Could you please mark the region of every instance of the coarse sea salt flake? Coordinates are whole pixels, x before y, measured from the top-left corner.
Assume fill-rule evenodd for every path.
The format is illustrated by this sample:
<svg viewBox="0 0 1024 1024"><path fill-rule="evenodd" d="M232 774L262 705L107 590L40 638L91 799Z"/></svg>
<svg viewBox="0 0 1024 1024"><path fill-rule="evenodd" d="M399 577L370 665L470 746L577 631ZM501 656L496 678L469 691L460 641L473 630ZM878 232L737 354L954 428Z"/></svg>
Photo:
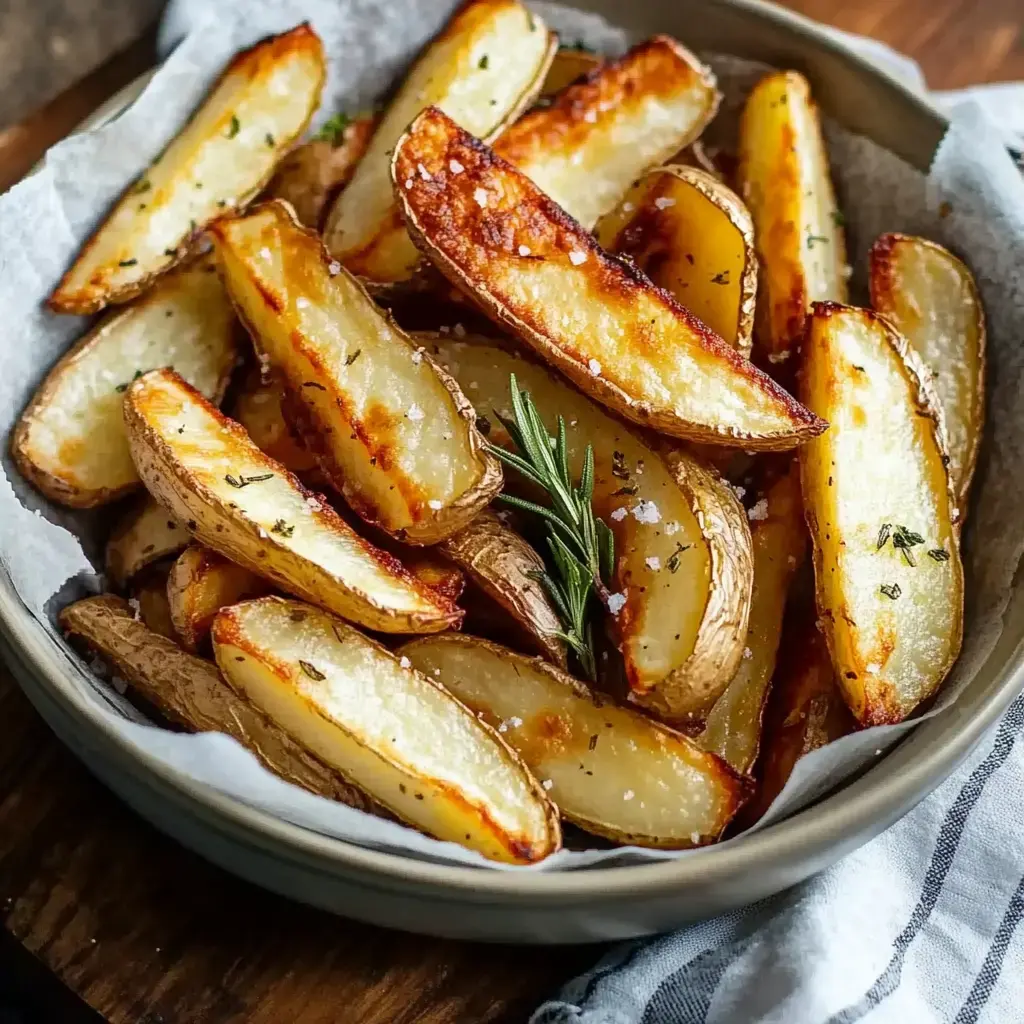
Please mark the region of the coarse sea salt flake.
<svg viewBox="0 0 1024 1024"><path fill-rule="evenodd" d="M602 369L601 363L597 360L592 358L588 362L588 367L591 373L595 376L600 376Z"/></svg>
<svg viewBox="0 0 1024 1024"><path fill-rule="evenodd" d="M413 421L419 421L424 419L425 415L422 409L414 402L407 411L407 417Z"/></svg>
<svg viewBox="0 0 1024 1024"><path fill-rule="evenodd" d="M668 521L665 526L665 534L669 536L676 534L680 529L679 523L675 521Z"/></svg>
<svg viewBox="0 0 1024 1024"><path fill-rule="evenodd" d="M747 511L748 519L752 521L762 521L768 519L768 504L767 499L763 498Z"/></svg>
<svg viewBox="0 0 1024 1024"><path fill-rule="evenodd" d="M660 570L661 566L660 558L656 556L646 557L645 562L646 566L653 571L657 571Z"/></svg>
<svg viewBox="0 0 1024 1024"><path fill-rule="evenodd" d="M549 791L553 788L554 782L550 779L546 779L541 782L543 788L547 791Z"/></svg>
<svg viewBox="0 0 1024 1024"><path fill-rule="evenodd" d="M422 179L428 181L432 180L432 176L421 162L417 164L417 169Z"/></svg>
<svg viewBox="0 0 1024 1024"><path fill-rule="evenodd" d="M399 660L400 668L407 669L411 667L411 662L409 658L403 655Z"/></svg>
<svg viewBox="0 0 1024 1024"><path fill-rule="evenodd" d="M626 790L623 794L623 801L629 801L633 799L635 795L634 790Z"/></svg>
<svg viewBox="0 0 1024 1024"><path fill-rule="evenodd" d="M460 174L465 170L464 165L454 158L449 161L449 169L454 174Z"/></svg>
<svg viewBox="0 0 1024 1024"><path fill-rule="evenodd" d="M587 261L587 255L585 252L573 250L569 254L570 261L574 266L578 266Z"/></svg>
<svg viewBox="0 0 1024 1024"><path fill-rule="evenodd" d="M661 210L672 207L676 204L676 200L665 197L659 197L654 200L654 204L657 209Z"/></svg>
<svg viewBox="0 0 1024 1024"><path fill-rule="evenodd" d="M653 501L645 500L641 500L634 508L630 510L634 518L640 523L653 525L659 522L661 518L658 506Z"/></svg>
<svg viewBox="0 0 1024 1024"><path fill-rule="evenodd" d="M626 604L626 597L624 593L613 593L608 596L607 606L609 611L613 616L617 616Z"/></svg>
<svg viewBox="0 0 1024 1024"><path fill-rule="evenodd" d="M340 262L336 261L331 261L328 265L328 273L333 277L340 273L342 268Z"/></svg>
<svg viewBox="0 0 1024 1024"><path fill-rule="evenodd" d="M742 657L747 660L751 659L753 655L752 651L749 647L745 647L742 654Z"/></svg>
<svg viewBox="0 0 1024 1024"><path fill-rule="evenodd" d="M297 308L302 309L308 308L310 304L309 300L304 297L300 297L296 299L296 304Z"/></svg>
<svg viewBox="0 0 1024 1024"><path fill-rule="evenodd" d="M627 509L624 507L614 509L610 514L610 517L613 521L618 522L622 521L628 513Z"/></svg>
<svg viewBox="0 0 1024 1024"><path fill-rule="evenodd" d="M486 208L488 204L488 193L483 187L477 187L474 192L474 199L481 208Z"/></svg>
<svg viewBox="0 0 1024 1024"><path fill-rule="evenodd" d="M518 245L518 252L520 256L525 257L531 254L531 250L530 247L524 244Z"/></svg>
<svg viewBox="0 0 1024 1024"><path fill-rule="evenodd" d="M441 500L433 499L428 501L428 505L431 509L436 511L441 509L443 507L443 503Z"/></svg>

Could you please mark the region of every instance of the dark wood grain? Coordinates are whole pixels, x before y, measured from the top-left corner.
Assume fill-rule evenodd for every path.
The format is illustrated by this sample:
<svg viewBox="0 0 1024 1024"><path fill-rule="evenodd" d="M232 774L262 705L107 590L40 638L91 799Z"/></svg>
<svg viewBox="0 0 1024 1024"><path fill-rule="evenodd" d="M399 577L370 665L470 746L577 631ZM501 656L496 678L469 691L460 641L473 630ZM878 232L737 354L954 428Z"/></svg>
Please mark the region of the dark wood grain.
<svg viewBox="0 0 1024 1024"><path fill-rule="evenodd" d="M101 787L51 737L4 671L0 668L0 922L73 991L112 1022L127 1024L283 1024L363 1024L523 1022L532 1006L595 956L595 951L502 949L411 937L334 919L256 890L207 865L139 821ZM1021 0L868 0L802 0L790 6L846 29L874 35L920 60L935 88L1024 76L1024 59L1018 27L1024 16ZM45 149L152 59L152 34L22 124L0 134L0 188L18 179Z"/></svg>

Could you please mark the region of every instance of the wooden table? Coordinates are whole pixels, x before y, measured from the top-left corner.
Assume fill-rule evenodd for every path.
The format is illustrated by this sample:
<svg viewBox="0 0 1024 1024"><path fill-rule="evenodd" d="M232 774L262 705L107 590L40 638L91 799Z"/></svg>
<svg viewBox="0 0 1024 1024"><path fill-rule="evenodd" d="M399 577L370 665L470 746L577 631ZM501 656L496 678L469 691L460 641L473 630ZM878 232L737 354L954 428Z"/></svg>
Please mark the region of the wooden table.
<svg viewBox="0 0 1024 1024"><path fill-rule="evenodd" d="M120 1024L282 1024L366 1024L524 1022L531 1007L596 956L595 949L510 949L418 938L335 919L263 893L206 864L136 818L103 788L55 741L0 666L0 917L9 933L39 961L24 960L19 969L26 976L48 970L105 1019ZM1024 51L1020 37L1024 0L797 0L792 7L846 29L873 35L918 58L936 88L1024 77ZM51 143L63 136L87 113L152 62L152 32L28 120L0 134L0 190L19 178ZM73 1021L66 994L54 985L47 1020Z"/></svg>

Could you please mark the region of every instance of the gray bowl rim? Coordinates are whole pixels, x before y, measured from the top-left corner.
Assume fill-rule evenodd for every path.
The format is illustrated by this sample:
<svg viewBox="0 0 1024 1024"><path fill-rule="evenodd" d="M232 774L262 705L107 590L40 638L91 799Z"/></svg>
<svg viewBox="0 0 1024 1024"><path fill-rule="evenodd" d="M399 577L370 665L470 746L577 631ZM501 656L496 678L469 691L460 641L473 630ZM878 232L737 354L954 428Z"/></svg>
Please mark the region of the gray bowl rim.
<svg viewBox="0 0 1024 1024"><path fill-rule="evenodd" d="M393 888L413 886L475 902L616 900L720 882L790 860L828 859L828 851L859 835L873 835L897 820L958 768L1024 685L1024 635L981 695L963 707L964 700L918 727L875 766L789 818L723 844L693 851L678 860L553 872L498 871L438 863L364 847L292 824L189 778L129 744L112 729L95 702L69 682L67 655L47 634L22 602L6 572L0 574L0 630L28 673L87 730L80 738L129 771L147 771L158 788L173 791L209 824L219 822L255 845L272 844L279 851L328 871L347 869ZM759 0L723 0L721 4L782 29L818 50L824 50L855 73L874 79L920 119L919 128L938 141L949 123L937 108L898 79L855 53L808 18ZM126 86L91 115L78 130L86 130L110 119L139 95L152 74L151 70ZM902 156L926 171L931 157L918 150Z"/></svg>

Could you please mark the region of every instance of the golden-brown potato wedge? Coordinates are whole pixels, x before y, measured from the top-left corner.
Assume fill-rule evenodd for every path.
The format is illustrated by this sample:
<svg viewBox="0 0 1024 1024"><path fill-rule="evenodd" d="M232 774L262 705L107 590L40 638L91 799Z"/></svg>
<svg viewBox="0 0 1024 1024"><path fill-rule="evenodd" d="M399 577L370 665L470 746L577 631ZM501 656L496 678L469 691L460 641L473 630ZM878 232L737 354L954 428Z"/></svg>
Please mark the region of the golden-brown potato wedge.
<svg viewBox="0 0 1024 1024"><path fill-rule="evenodd" d="M671 165L654 170L639 179L616 209L602 219L595 231L599 244L607 250L630 258L654 283L667 290L706 325L744 355L750 355L757 288L757 265L752 221L742 199L709 173L693 167Z"/></svg>
<svg viewBox="0 0 1024 1024"><path fill-rule="evenodd" d="M434 836L474 849L491 859L514 863L537 862L561 845L557 813L521 759L437 681L413 669L408 659L394 654L328 613L301 603L270 597L227 608L216 617L212 634L217 661L230 683L310 751L340 772L401 819Z"/></svg>
<svg viewBox="0 0 1024 1024"><path fill-rule="evenodd" d="M157 502L147 494L122 516L107 543L105 557L106 571L110 584L122 590L131 578L147 566L164 558L175 557L186 547L190 539L187 530Z"/></svg>
<svg viewBox="0 0 1024 1024"><path fill-rule="evenodd" d="M944 248L924 239L896 234L885 234L876 241L870 257L870 281L872 306L896 326L925 365L940 403L947 440L950 478L962 518L966 511L970 487L984 423L986 326L984 312L971 270Z"/></svg>
<svg viewBox="0 0 1024 1024"><path fill-rule="evenodd" d="M402 563L411 574L424 585L436 591L453 604L458 601L465 589L467 579L461 568L441 556L431 549L406 549L402 554Z"/></svg>
<svg viewBox="0 0 1024 1024"><path fill-rule="evenodd" d="M170 607L168 599L167 583L170 567L165 564L159 564L151 567L133 580L129 604L137 613L137 617L150 629L161 636L177 641L177 634L170 616Z"/></svg>
<svg viewBox="0 0 1024 1024"><path fill-rule="evenodd" d="M378 284L392 284L410 279L421 259L410 241L394 203L388 169L396 140L419 112L433 103L475 135L491 138L530 104L541 86L555 50L557 40L538 17L516 0L471 0L460 8L441 34L424 51L384 115L355 174L329 210L324 231L326 247L354 273Z"/></svg>
<svg viewBox="0 0 1024 1024"><path fill-rule="evenodd" d="M243 206L263 189L280 158L304 130L318 103L326 71L322 42L307 23L265 40L235 56L189 123L160 156L126 192L87 243L48 301L56 312L86 314L95 312L112 302L123 302L142 292L155 276L167 270L187 253L200 232L228 208Z"/></svg>
<svg viewBox="0 0 1024 1024"><path fill-rule="evenodd" d="M107 316L72 347L50 371L19 420L12 437L12 454L21 473L52 501L78 508L94 507L112 501L141 486L128 450L121 410L124 390L133 378L153 368L170 365L208 398L219 403L238 357L238 325L212 260L203 258L161 279L151 291L130 306Z"/></svg>
<svg viewBox="0 0 1024 1024"><path fill-rule="evenodd" d="M460 529L501 490L501 465L484 451L473 409L455 382L439 370L371 299L359 282L326 253L317 234L298 225L285 204L271 201L244 217L220 222L212 228L227 288L263 356L281 373L286 385L285 415L317 458L325 476L361 517L407 543L434 544Z"/></svg>
<svg viewBox="0 0 1024 1024"><path fill-rule="evenodd" d="M165 588L170 616L175 633L187 651L197 652L207 639L214 618L221 608L249 598L263 596L272 590L272 584L262 577L199 544L190 544L175 562L167 579Z"/></svg>
<svg viewBox="0 0 1024 1024"><path fill-rule="evenodd" d="M750 789L722 760L703 751L689 739L635 711L613 705L564 672L537 658L529 658L478 638L449 634L408 643L399 650L424 675L435 678L502 735L546 786L563 816L578 826L618 842L661 848L685 848L717 840Z"/></svg>
<svg viewBox="0 0 1024 1024"><path fill-rule="evenodd" d="M88 648L106 660L137 694L172 723L192 732L223 732L250 750L271 772L314 793L362 809L371 809L371 802L341 776L295 742L266 715L241 697L227 684L213 663L186 653L176 645L135 620L126 602L110 594L87 598L64 608L60 615L60 624L65 633L84 642Z"/></svg>
<svg viewBox="0 0 1024 1024"><path fill-rule="evenodd" d="M775 668L788 592L791 581L806 552L807 538L800 492L799 465L795 463L789 473L776 481L755 509L757 517L751 527L754 566L750 616L743 657L738 670L707 716L705 730L696 740L702 748L719 755L739 773L749 773L757 757L761 735L763 711Z"/></svg>
<svg viewBox="0 0 1024 1024"><path fill-rule="evenodd" d="M284 384L279 374L271 373L266 381L262 380L260 372L254 369L246 378L237 393L231 412L232 417L242 424L255 444L266 454L292 472L306 480L320 476L316 458L294 434L283 416Z"/></svg>
<svg viewBox="0 0 1024 1024"><path fill-rule="evenodd" d="M656 36L634 47L623 57L607 62L580 81L567 87L548 104L533 109L504 131L494 144L495 153L515 166L541 190L587 230L617 204L640 172L662 163L698 136L715 114L720 98L713 73L675 40L667 36ZM397 176L404 183L409 174Z"/></svg>
<svg viewBox="0 0 1024 1024"><path fill-rule="evenodd" d="M675 437L760 450L790 448L821 432L825 425L629 263L608 254L527 178L433 107L419 116L396 147L393 168L398 194L412 237L451 282L471 294L498 323L510 329L587 393L629 419ZM449 171L452 159L462 168L457 176ZM430 180L415 170L422 165Z"/></svg>
<svg viewBox="0 0 1024 1024"><path fill-rule="evenodd" d="M604 62L602 55L580 46L571 47L562 46L557 50L548 70L538 97L539 102L552 99L565 88L600 67Z"/></svg>
<svg viewBox="0 0 1024 1024"><path fill-rule="evenodd" d="M615 596L619 609L613 620L633 698L677 721L696 722L730 681L740 659L747 628L752 572L750 537L746 516L732 491L694 460L680 454L665 459L644 439L538 364L483 339L457 340L419 335L441 364L460 380L479 407L511 416L509 378L514 373L520 388L529 392L549 432L555 434L558 416L564 417L570 470L578 476L587 444L593 444L595 458L593 509L613 531L616 553ZM499 419L487 423L489 441L507 447L511 441ZM523 489L524 481L510 471L506 486Z"/></svg>
<svg viewBox="0 0 1024 1024"><path fill-rule="evenodd" d="M328 132L329 137L318 137L298 147L288 154L278 167L264 194L266 198L286 200L292 207L300 223L311 228L318 228L328 203L351 178L368 145L374 129L373 117L358 117L335 132Z"/></svg>
<svg viewBox="0 0 1024 1024"><path fill-rule="evenodd" d="M831 422L830 431L801 450L802 488L814 554L818 610L841 688L854 716L863 726L899 722L939 686L959 652L962 634L963 576L958 544L957 511L946 472L944 440L935 397L918 357L885 319L869 311L820 302L813 309L803 352L802 388L808 406Z"/></svg>
<svg viewBox="0 0 1024 1024"><path fill-rule="evenodd" d="M226 418L170 370L156 370L135 381L125 394L125 417L133 458L151 494L203 544L294 594L324 606L367 627L386 632L431 632L457 624L461 614L438 594L416 581L394 558L359 537L322 498L307 491L285 468L261 452L238 424Z"/></svg>
<svg viewBox="0 0 1024 1024"><path fill-rule="evenodd" d="M742 809L740 825L745 829L759 820L781 792L800 758L852 732L857 727L836 684L834 671L826 642L812 621L800 621L794 629L787 628L785 636L792 640L793 653L783 660L773 679L767 707L764 714L764 730L758 766L759 779L756 793L751 802Z"/></svg>
<svg viewBox="0 0 1024 1024"><path fill-rule="evenodd" d="M441 545L440 550L464 570L472 582L511 619L517 632L535 651L563 669L566 665L566 647L559 635L563 630L558 615L535 574L545 569L543 560L527 541L501 521L495 513L484 510L469 524Z"/></svg>
<svg viewBox="0 0 1024 1024"><path fill-rule="evenodd" d="M842 215L837 207L821 125L806 79L794 70L766 75L749 94L742 116L739 137L739 190L753 217L757 249L761 264L761 295L757 333L758 346L769 362L784 362L802 343L806 318L813 301L847 301L847 267Z"/></svg>

